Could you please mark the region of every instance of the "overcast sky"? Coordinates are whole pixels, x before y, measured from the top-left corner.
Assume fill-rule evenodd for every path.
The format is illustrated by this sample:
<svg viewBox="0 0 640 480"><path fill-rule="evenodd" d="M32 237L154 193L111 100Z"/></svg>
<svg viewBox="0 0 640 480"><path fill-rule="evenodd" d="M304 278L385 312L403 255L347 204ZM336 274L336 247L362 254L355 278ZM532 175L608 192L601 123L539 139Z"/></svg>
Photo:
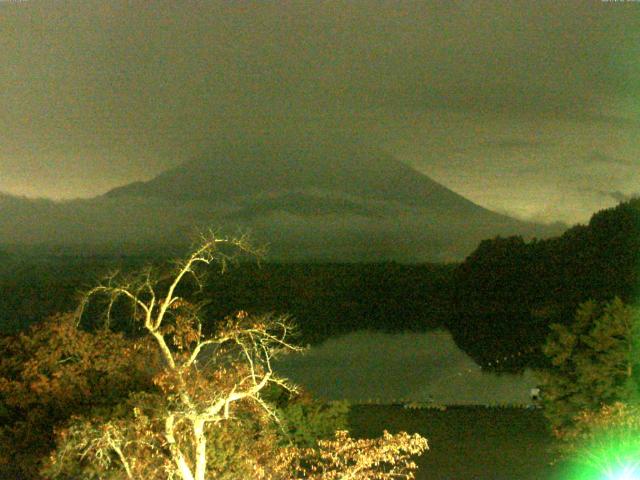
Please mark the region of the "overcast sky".
<svg viewBox="0 0 640 480"><path fill-rule="evenodd" d="M640 192L640 2L564 1L285 1L262 2L34 1L0 1L0 191L30 196L58 198L89 197L134 180L148 179L167 168L199 155L211 144L231 137L238 141L264 131L330 126L380 146L478 204L521 217L547 221L585 221L593 211Z"/></svg>

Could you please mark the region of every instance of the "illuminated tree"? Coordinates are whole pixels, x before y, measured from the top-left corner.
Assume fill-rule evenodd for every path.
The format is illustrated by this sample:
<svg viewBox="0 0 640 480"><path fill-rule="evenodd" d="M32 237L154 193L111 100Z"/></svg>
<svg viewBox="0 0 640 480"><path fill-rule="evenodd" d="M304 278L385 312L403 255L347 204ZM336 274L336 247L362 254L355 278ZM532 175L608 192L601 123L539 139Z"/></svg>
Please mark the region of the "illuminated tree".
<svg viewBox="0 0 640 480"><path fill-rule="evenodd" d="M76 416L66 427L57 430L57 448L44 471L47 476L61 478L162 478L188 480L203 480L212 476L220 478L289 479L298 478L298 472L343 471L347 476L325 478L411 478L415 465L408 460L410 455L421 453L427 448L426 440L419 436L385 435L382 439L365 442L351 440L343 433L338 433L334 442L319 443L319 450L291 446L278 449L277 437L278 411L267 395L273 386L293 393L297 389L275 373L271 362L277 355L301 350L291 342L292 324L286 316L265 316L253 317L242 311L212 326L204 323L199 306L178 293L188 277L200 283L199 268L217 262L224 264L230 257L222 249L231 247L244 252L256 252L245 239L223 239L209 234L191 255L178 264L170 277L156 278L150 269L127 279L112 276L88 292L81 306L79 319L90 299L100 295L107 299L107 315L121 298L130 304L133 319L139 324L160 360L158 367L148 365L155 389L131 393L127 401L108 411L94 411L90 416ZM236 443L250 444L253 448L240 447L234 454L236 464L229 466L222 455L211 447L228 433ZM390 465L389 475L385 476L385 465ZM381 476L371 476L372 471L379 471Z"/></svg>
<svg viewBox="0 0 640 480"><path fill-rule="evenodd" d="M384 480L407 479L415 478L413 473L417 468L411 457L422 454L428 447L426 439L417 434L409 435L403 432L395 435L384 432L382 437L375 439L351 439L346 431L336 431L334 439L319 441L318 448L298 449L294 448L285 451L285 456L288 455L294 459L293 463L296 467L293 476L288 478L315 480L341 480L345 479L364 480Z"/></svg>
<svg viewBox="0 0 640 480"><path fill-rule="evenodd" d="M604 306L592 301L582 303L576 313L574 322L568 326L554 324L543 350L550 360L553 368L542 372L543 382L542 396L545 415L550 422L554 432L560 438L572 435L577 415L599 411L602 405L610 405L617 401L636 403L638 398L639 352L637 347L638 337L638 312L616 298Z"/></svg>

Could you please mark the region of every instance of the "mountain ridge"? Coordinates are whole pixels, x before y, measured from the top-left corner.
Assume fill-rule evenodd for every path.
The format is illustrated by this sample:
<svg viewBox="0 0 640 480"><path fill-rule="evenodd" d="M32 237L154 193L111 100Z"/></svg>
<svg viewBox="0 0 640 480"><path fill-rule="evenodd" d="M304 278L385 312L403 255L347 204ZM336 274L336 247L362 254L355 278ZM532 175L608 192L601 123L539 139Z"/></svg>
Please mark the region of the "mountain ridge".
<svg viewBox="0 0 640 480"><path fill-rule="evenodd" d="M480 240L497 235L551 236L552 228L519 220L485 209L392 157L383 151L354 143L323 139L312 142L285 143L264 139L259 142L242 145L220 145L203 155L164 172L147 182L132 182L89 200L36 204L17 200L0 202L11 205L25 222L16 226L6 217L0 217L0 242L5 241L9 231L29 240L73 244L139 243L149 245L184 241L188 234L198 229L223 225L227 231L250 231L258 242L270 242L272 257L294 260L309 259L359 261L379 260L438 261L460 259L470 252Z"/></svg>

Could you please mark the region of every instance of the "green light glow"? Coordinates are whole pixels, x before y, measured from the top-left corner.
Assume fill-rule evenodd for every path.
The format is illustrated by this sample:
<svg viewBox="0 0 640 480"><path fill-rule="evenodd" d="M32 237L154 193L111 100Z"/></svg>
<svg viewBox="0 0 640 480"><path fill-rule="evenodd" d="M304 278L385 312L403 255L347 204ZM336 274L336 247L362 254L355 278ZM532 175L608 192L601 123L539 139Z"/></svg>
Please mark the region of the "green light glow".
<svg viewBox="0 0 640 480"><path fill-rule="evenodd" d="M622 468L618 471L613 472L613 474L606 477L607 479L618 480L640 480L640 472L638 471L637 464L632 466Z"/></svg>
<svg viewBox="0 0 640 480"><path fill-rule="evenodd" d="M638 430L626 431L614 430L593 441L576 454L572 462L574 467L566 480L640 480L640 437Z"/></svg>

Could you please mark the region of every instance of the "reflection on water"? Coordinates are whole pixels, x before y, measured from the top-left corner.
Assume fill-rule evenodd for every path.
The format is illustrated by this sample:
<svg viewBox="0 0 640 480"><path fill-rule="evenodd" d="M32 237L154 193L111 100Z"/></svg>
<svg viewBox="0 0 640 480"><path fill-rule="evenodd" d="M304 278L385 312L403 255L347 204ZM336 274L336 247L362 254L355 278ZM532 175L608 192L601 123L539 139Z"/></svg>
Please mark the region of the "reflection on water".
<svg viewBox="0 0 640 480"><path fill-rule="evenodd" d="M450 334L444 330L422 333L389 334L374 332L357 332L327 341L301 355L291 355L278 360L276 370L296 383L305 387L317 396L329 400L346 399L356 402L378 400L382 402L405 401L425 402L431 400L438 403L453 404L530 404L530 390L539 382L528 369L523 375L504 374L500 375L483 372L473 360L456 346Z"/></svg>

